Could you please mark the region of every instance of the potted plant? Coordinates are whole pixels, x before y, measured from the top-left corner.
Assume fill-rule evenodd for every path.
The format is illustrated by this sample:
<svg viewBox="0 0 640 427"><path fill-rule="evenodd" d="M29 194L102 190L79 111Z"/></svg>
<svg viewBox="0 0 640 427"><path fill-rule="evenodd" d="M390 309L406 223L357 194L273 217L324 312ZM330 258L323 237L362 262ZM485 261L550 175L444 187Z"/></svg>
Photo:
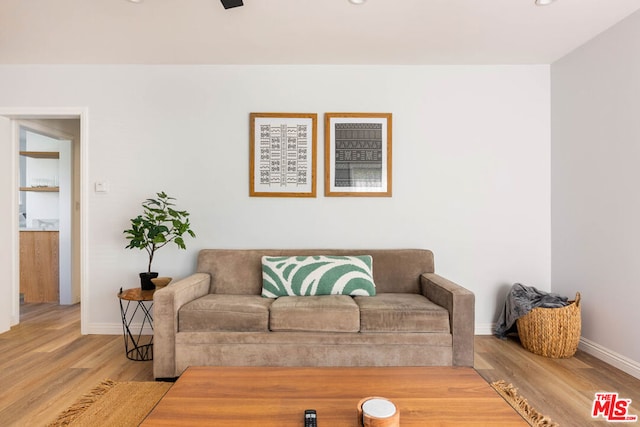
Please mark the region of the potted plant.
<svg viewBox="0 0 640 427"><path fill-rule="evenodd" d="M140 273L141 285L143 290L155 289L155 285L150 280L158 276L158 272L152 272L152 263L156 251L173 241L181 249L187 249L182 235L186 233L195 238L195 234L191 229L188 212L174 209L174 199L163 192L156 193L157 198L150 198L142 203L143 213L131 219L131 228L123 231L130 243L125 248L143 250L147 252L149 259L147 272Z"/></svg>

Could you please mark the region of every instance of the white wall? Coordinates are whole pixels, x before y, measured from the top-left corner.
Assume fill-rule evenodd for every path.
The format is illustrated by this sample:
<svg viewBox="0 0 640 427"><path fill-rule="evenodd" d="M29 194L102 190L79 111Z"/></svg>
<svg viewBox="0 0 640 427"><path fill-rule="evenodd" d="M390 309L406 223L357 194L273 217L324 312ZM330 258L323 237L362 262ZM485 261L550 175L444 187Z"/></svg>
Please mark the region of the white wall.
<svg viewBox="0 0 640 427"><path fill-rule="evenodd" d="M640 46L640 13L636 13L611 29L552 65L552 287L554 291L571 295L580 290L583 298L582 324L585 349L616 360L609 361L640 376L640 311L636 308L640 297L640 193L637 186L640 181Z"/></svg>
<svg viewBox="0 0 640 427"><path fill-rule="evenodd" d="M123 232L144 199L162 190L177 198L180 208L189 209L198 239L187 241L188 250L162 249L153 266L162 274L180 278L193 270L198 248L300 247L381 248L406 247L431 248L436 254L436 271L476 292L477 331L489 334L509 285L518 281L550 290L550 103L549 66L0 66L0 107L88 107L89 186L98 181L108 181L109 193L89 193L88 279L83 296L89 318L86 331L120 333L116 292L121 287L137 287L137 273L146 267L145 254L126 250ZM393 112L393 198L323 198L323 112ZM248 197L249 117L250 112L317 112L319 116L318 198L312 199Z"/></svg>

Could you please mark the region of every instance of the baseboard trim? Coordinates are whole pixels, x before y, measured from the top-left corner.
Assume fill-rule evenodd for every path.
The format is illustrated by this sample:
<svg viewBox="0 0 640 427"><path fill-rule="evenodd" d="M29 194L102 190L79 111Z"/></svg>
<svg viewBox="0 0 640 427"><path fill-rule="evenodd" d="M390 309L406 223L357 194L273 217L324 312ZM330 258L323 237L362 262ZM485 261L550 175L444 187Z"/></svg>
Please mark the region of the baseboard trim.
<svg viewBox="0 0 640 427"><path fill-rule="evenodd" d="M578 348L583 351L611 365L636 378L640 379L640 363L632 360L600 345L581 336Z"/></svg>
<svg viewBox="0 0 640 427"><path fill-rule="evenodd" d="M495 323L486 323L482 324L476 324L475 327L475 335L493 335L494 333L495 327Z"/></svg>
<svg viewBox="0 0 640 427"><path fill-rule="evenodd" d="M92 334L99 335L123 335L123 327L121 323L96 323L94 324L87 325L87 334L92 335ZM130 325L130 329L133 333L137 335L137 332L140 331L141 323L134 323ZM153 335L153 330L146 326L143 331L143 335Z"/></svg>

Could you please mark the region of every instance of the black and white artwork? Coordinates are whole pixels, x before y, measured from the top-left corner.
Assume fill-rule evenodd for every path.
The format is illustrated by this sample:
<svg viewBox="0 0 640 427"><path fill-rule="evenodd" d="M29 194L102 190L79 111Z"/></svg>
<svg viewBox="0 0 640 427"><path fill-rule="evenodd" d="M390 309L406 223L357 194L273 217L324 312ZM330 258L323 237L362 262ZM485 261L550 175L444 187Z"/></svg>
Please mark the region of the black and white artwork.
<svg viewBox="0 0 640 427"><path fill-rule="evenodd" d="M328 113L325 117L325 196L391 196L391 113Z"/></svg>
<svg viewBox="0 0 640 427"><path fill-rule="evenodd" d="M382 123L335 123L335 171L333 182L336 188L367 187L381 188L382 184L383 160L383 152Z"/></svg>
<svg viewBox="0 0 640 427"><path fill-rule="evenodd" d="M317 115L313 114L252 113L250 118L251 122L251 131L250 144L251 148L250 169L250 196L287 197L316 197L316 187L315 183Z"/></svg>

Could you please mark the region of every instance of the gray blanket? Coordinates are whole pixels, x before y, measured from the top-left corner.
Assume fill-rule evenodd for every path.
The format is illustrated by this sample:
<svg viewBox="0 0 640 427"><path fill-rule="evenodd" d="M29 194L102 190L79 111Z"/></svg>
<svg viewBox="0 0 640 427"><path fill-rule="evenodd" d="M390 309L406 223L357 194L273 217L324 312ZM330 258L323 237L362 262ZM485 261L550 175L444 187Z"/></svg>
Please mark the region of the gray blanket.
<svg viewBox="0 0 640 427"><path fill-rule="evenodd" d="M556 308L563 307L569 304L567 297L563 297L557 294L548 293L538 290L534 287L527 286L517 283L512 286L505 300L505 303L495 328L494 334L503 339L509 332L515 332L515 323L518 318L523 316L530 312L533 308L539 307L548 308Z"/></svg>

